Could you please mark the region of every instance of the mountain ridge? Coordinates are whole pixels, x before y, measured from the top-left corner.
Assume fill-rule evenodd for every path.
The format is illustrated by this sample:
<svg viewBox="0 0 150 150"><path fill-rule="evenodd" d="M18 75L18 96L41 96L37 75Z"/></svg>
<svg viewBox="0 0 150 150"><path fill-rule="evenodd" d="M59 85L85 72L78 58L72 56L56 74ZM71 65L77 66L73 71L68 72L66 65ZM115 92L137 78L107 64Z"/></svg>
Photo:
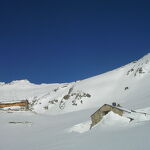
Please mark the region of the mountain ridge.
<svg viewBox="0 0 150 150"><path fill-rule="evenodd" d="M99 75L75 82L68 83L42 84L34 84L27 80L19 80L13 81L9 83L0 83L0 99L4 101L7 100L18 100L25 99L29 100L31 109L32 110L38 113L55 113L62 112L60 113L82 110L80 109L85 109L97 107L105 103L109 103L116 102L125 105L133 107L141 107L138 105L134 105L134 100L138 98L139 104L144 105L138 97L138 96L142 98L148 96L150 91L148 90L149 86L146 82L150 79L150 52L146 55L138 60L116 69ZM147 88L146 92L142 91L141 92L141 88ZM147 99L145 104L150 104Z"/></svg>

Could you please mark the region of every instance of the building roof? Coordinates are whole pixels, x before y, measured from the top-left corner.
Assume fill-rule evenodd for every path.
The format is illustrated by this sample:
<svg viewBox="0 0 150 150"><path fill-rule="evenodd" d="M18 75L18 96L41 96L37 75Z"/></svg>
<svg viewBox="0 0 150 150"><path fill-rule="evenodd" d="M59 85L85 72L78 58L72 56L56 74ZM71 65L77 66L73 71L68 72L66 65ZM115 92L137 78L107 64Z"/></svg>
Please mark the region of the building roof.
<svg viewBox="0 0 150 150"><path fill-rule="evenodd" d="M119 107L113 106L109 104L105 104L103 105L95 112L90 116L92 116L99 111L102 107L107 106L108 106L118 109L118 110L130 113L132 112L122 107Z"/></svg>

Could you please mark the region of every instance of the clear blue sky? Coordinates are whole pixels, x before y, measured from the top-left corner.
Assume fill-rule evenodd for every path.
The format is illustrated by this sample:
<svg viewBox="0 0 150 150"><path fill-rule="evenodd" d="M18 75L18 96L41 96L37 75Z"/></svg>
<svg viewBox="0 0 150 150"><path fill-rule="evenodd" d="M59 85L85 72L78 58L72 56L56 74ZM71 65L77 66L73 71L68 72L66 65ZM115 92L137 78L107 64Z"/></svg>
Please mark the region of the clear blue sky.
<svg viewBox="0 0 150 150"><path fill-rule="evenodd" d="M9 82L13 80L23 79L27 79L35 83L40 83L45 82L49 83L56 82L68 82L76 80L80 80L89 77L117 68L141 57L150 51L150 2L142 0L117 0L119 1L111 0L89 0L41 0L1 0L0 3L0 81Z"/></svg>

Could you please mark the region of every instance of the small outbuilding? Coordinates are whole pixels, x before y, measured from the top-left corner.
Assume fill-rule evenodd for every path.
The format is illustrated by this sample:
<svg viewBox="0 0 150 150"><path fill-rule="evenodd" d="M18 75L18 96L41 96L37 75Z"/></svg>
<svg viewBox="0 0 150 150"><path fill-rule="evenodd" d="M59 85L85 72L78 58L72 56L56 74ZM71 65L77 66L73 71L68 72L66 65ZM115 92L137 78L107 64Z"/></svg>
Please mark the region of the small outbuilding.
<svg viewBox="0 0 150 150"><path fill-rule="evenodd" d="M92 123L90 128L91 128L95 125L102 120L103 116L104 116L110 112L111 111L121 116L122 116L125 110L122 109L115 106L110 105L106 104L103 105L103 106L98 109L95 113L91 115L91 119Z"/></svg>
<svg viewBox="0 0 150 150"><path fill-rule="evenodd" d="M29 108L29 104L28 100L20 100L22 101L18 101L4 102L0 102L0 108L8 108L11 107L9 108L19 106L21 110L28 110Z"/></svg>

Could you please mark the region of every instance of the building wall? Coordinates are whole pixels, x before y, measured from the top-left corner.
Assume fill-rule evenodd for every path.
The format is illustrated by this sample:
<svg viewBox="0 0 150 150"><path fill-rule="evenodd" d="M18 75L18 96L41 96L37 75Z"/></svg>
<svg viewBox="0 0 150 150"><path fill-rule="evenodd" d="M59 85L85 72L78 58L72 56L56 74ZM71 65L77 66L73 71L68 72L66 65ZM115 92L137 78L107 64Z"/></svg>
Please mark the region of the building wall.
<svg viewBox="0 0 150 150"><path fill-rule="evenodd" d="M9 107L17 106L24 107L26 109L28 109L28 101L27 100L23 100L23 101L12 103L0 103L0 108Z"/></svg>
<svg viewBox="0 0 150 150"><path fill-rule="evenodd" d="M99 109L92 115L91 114L92 125L91 123L91 128L95 125L102 120L103 116L105 116L108 112L112 111L117 114L121 116L123 115L123 110L117 108L110 105L104 104L106 105L104 105Z"/></svg>

